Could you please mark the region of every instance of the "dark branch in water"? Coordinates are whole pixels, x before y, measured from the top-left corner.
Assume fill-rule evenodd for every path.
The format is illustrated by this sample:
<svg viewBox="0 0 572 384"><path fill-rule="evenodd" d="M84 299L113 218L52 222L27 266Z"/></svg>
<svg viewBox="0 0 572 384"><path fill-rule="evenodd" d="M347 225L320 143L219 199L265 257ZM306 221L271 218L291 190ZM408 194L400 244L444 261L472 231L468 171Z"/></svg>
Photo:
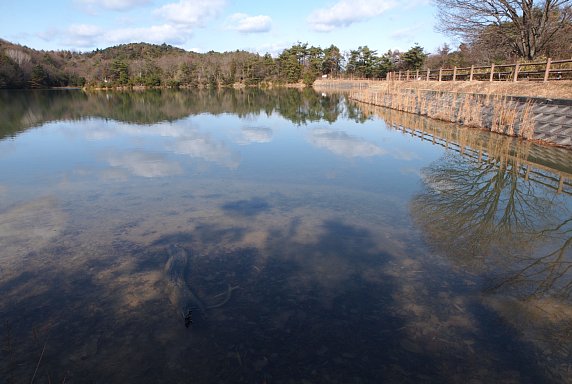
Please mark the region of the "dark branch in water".
<svg viewBox="0 0 572 384"><path fill-rule="evenodd" d="M223 300L219 303L209 305L204 303L195 293L191 285L186 278L190 273L190 265L189 254L182 246L175 244L168 247L168 258L164 268L164 275L167 292L171 303L182 317L184 321L185 327L189 328L192 323L192 311L197 310L203 318L206 318L206 310L223 307L230 299L232 295L232 291L240 287L236 286L233 287L229 284L226 291L214 296L216 298L224 296Z"/></svg>

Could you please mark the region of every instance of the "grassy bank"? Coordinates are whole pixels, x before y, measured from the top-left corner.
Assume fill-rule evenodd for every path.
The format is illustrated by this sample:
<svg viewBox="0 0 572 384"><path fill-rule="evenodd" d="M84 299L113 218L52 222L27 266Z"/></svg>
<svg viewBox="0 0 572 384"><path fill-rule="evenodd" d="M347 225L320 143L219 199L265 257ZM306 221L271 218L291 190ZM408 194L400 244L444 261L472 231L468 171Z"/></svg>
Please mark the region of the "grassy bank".
<svg viewBox="0 0 572 384"><path fill-rule="evenodd" d="M535 139L535 104L533 99L521 99L528 97L555 99L572 99L572 81L566 81L549 83L475 82L393 81L361 81L353 83L346 81L339 81L339 88L349 92L350 99L372 105L384 107L425 116L435 119L461 124L465 126L484 129L497 133L529 140ZM315 83L316 90L333 90L337 81L326 81L322 80ZM547 139L547 143L558 144Z"/></svg>
<svg viewBox="0 0 572 384"><path fill-rule="evenodd" d="M381 90L385 89L391 84L399 84L399 88L421 90L429 90L447 92L479 94L489 95L510 96L535 97L558 99L572 99L572 81L533 82L521 81L516 83L512 82L500 82L462 81L452 82L448 81L444 82L430 81L406 81L394 82L363 80L362 81L342 80L324 80L320 79L315 81L314 88L318 90L325 89L330 89L337 83L343 86L344 83L351 83L367 85L369 89L373 90L377 89Z"/></svg>

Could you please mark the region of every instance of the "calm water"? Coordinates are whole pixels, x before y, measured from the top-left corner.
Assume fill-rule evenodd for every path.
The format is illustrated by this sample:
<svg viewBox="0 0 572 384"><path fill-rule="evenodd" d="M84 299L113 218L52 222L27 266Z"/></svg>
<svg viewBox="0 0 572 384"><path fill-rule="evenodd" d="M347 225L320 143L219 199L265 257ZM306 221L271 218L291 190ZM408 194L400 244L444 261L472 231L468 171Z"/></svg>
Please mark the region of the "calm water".
<svg viewBox="0 0 572 384"><path fill-rule="evenodd" d="M0 92L0 293L1 340L0 383L156 383L392 383L545 383L572 382L572 151L541 147L383 109L362 109L345 101L344 96L289 90L201 92L83 93L79 91ZM163 271L174 249L189 259L181 276L204 310L193 307L191 327L187 328L171 295L173 283Z"/></svg>

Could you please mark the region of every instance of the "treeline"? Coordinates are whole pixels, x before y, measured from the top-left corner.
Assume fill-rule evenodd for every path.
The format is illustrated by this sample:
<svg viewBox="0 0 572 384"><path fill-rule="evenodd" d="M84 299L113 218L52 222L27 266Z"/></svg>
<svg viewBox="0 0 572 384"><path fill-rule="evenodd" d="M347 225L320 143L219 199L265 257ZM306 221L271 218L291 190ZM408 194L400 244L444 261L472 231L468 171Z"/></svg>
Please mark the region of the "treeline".
<svg viewBox="0 0 572 384"><path fill-rule="evenodd" d="M132 92L117 91L112 93L92 92L79 92L71 90L63 90L56 92L29 91L23 92L12 92L0 89L0 115L5 119L0 126L0 140L6 137L12 137L28 129L51 121L76 120L92 117L145 125L168 121L175 121L194 115L205 113L216 115L232 113L241 116L271 115L276 113L295 124L302 124L323 120L333 123L341 116L360 122L366 121L367 117L360 109L341 95L334 94L326 96L317 93L310 89L299 90L282 87L266 90L254 86L242 89L227 88L195 90L187 89L149 89Z"/></svg>
<svg viewBox="0 0 572 384"><path fill-rule="evenodd" d="M71 64L70 57L73 56L71 52L53 52L39 51L13 44L0 39L0 88L38 88L72 86L83 86L85 83L85 77L70 69Z"/></svg>
<svg viewBox="0 0 572 384"><path fill-rule="evenodd" d="M344 53L335 45L325 48L311 46L299 42L284 50L276 58L268 54L262 55L244 51L199 53L186 51L166 44L158 45L143 43L125 44L85 53L70 51L39 51L5 41L0 39L0 88L92 87L103 88L147 86L213 88L232 86L239 83L245 86L264 86L303 82L310 86L319 76L339 77L384 78L387 72L392 71L459 66L500 64L519 60L508 42L494 41L494 34L489 30L485 30L468 43L462 43L456 51L445 44L432 54L427 54L421 46L416 45L404 52L390 50L381 54L364 45ZM555 58L572 56L572 30L567 27L559 31L561 38L554 43L546 45L540 53Z"/></svg>
<svg viewBox="0 0 572 384"><path fill-rule="evenodd" d="M391 51L381 55L365 46L343 53L335 45L325 48L310 46L306 43L297 43L283 51L279 56L274 58L269 54L261 55L245 51L196 53L183 50L166 44L158 45L143 43L126 44L86 53L67 51L39 51L0 40L0 88L40 88L73 86L101 87L156 86L214 88L229 86L240 83L246 86L304 82L311 85L318 76L349 76L375 78L384 77L387 71L399 69L415 69L421 67L426 57L422 47L416 46L405 52Z"/></svg>

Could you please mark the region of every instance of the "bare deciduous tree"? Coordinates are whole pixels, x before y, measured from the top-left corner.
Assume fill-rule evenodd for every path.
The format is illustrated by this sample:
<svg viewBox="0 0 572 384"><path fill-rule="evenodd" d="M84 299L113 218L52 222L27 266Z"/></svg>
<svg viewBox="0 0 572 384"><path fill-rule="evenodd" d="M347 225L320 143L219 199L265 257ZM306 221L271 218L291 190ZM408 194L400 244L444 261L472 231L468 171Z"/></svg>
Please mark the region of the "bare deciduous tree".
<svg viewBox="0 0 572 384"><path fill-rule="evenodd" d="M440 24L437 29L443 32L466 39L471 40L483 33L492 32L511 42L512 47L519 56L529 59L534 59L550 41L554 39L558 32L572 23L572 0L439 0L432 0L437 7Z"/></svg>
<svg viewBox="0 0 572 384"><path fill-rule="evenodd" d="M20 50L14 49L7 49L5 52L7 56L8 56L13 60L19 65L22 66L22 65L31 61L31 56L28 54Z"/></svg>

